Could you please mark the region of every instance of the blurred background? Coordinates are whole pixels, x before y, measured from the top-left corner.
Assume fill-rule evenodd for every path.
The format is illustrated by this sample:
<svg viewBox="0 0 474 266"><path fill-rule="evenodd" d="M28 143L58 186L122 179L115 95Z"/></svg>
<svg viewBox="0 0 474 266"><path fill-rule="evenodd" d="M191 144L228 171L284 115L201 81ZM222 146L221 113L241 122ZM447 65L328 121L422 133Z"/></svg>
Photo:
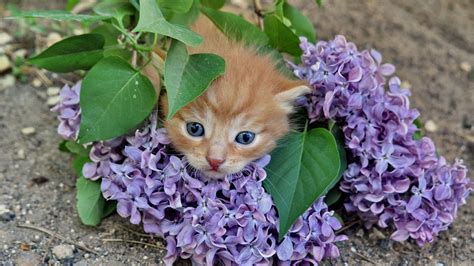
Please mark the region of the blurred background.
<svg viewBox="0 0 474 266"><path fill-rule="evenodd" d="M28 67L24 59L60 39L65 34L79 34L85 30L81 27L30 20L7 20L6 17L19 10L64 8L66 1L56 0L0 0L0 239L0 264L34 265L56 263L87 265L93 263L121 264L160 263L165 251L159 241L158 248L140 244L103 242L102 238L127 239L147 243L156 242L143 234L140 227L134 227L116 215L107 219L97 228L84 227L78 219L74 205L74 175L67 158L56 149L60 139L56 134L56 116L48 110L57 102L59 88L66 83L77 80L77 75L57 75ZM314 23L319 40L329 40L340 33L358 46L359 50L374 48L382 53L384 62L393 63L397 68L397 74L412 91L411 106L420 110L425 133L435 141L439 152L451 163L456 158L463 158L470 169L474 169L474 0L448 0L404 1L374 0L353 1L349 0L323 1L323 6L319 9L312 0L290 1L301 9ZM398 243L388 240L389 233L375 229L366 230L356 224L345 231L350 240L341 244L341 258L325 264L387 263L401 265L415 264L474 265L474 208L472 196L470 202L462 208L452 229L440 235L439 241L421 248L412 243ZM80 244L85 244L100 255L94 255L41 232L16 227L24 222L48 229ZM230 0L225 9L241 14L250 19L254 18L252 1ZM86 5L95 1L87 0Z"/></svg>

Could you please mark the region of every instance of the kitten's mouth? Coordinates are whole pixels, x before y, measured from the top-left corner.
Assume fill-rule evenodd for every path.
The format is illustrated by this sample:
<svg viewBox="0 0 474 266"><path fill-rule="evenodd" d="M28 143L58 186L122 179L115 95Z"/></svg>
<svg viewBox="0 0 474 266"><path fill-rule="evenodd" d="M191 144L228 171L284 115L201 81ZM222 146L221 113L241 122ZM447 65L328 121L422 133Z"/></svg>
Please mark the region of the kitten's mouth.
<svg viewBox="0 0 474 266"><path fill-rule="evenodd" d="M210 169L205 170L201 170L204 174L206 177L218 179L223 178L227 175L227 173L218 169L208 168Z"/></svg>

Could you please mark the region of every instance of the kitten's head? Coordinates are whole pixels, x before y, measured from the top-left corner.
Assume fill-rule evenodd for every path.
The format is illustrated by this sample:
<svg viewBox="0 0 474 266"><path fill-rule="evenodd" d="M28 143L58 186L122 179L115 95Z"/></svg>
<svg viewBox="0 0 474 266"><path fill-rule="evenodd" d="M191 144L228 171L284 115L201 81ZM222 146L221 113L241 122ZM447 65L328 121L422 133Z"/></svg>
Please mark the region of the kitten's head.
<svg viewBox="0 0 474 266"><path fill-rule="evenodd" d="M164 122L173 146L186 157L189 164L211 178L220 178L240 171L249 163L269 152L275 147L277 140L284 136L290 129L288 115L293 111L295 98L310 92L310 88L306 86L304 82L289 80L267 65L258 62L252 65L236 67L231 65L226 65L226 74L214 81L206 92L191 103L177 112L171 120ZM167 107L166 97L162 97L162 108L166 113Z"/></svg>

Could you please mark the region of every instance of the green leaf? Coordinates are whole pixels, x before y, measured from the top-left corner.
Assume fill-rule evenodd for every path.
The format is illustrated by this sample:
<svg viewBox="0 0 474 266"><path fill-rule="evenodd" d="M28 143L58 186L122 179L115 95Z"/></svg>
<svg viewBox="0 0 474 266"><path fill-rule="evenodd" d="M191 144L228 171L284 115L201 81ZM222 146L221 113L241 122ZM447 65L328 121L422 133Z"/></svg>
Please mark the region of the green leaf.
<svg viewBox="0 0 474 266"><path fill-rule="evenodd" d="M268 37L257 27L243 18L237 15L231 13L215 10L210 8L202 7L201 10L227 37L233 40L238 41L243 41L248 44L259 46L263 46L269 43Z"/></svg>
<svg viewBox="0 0 474 266"><path fill-rule="evenodd" d="M316 128L308 131L289 133L272 153L272 159L267 168L268 177L264 180L264 187L272 196L278 212L280 224L279 227L279 239L281 240L296 219L306 211L318 198L324 194L337 176L340 170L340 161L336 141L331 133L327 130L323 128Z"/></svg>
<svg viewBox="0 0 474 266"><path fill-rule="evenodd" d="M285 18L287 18L291 23L290 27L294 30L297 36L305 36L310 42L314 43L316 40L316 36L315 31L313 25L309 19L304 15L296 8L285 2L283 6L283 10Z"/></svg>
<svg viewBox="0 0 474 266"><path fill-rule="evenodd" d="M157 0L159 6L161 10L165 11L172 12L179 14L183 14L188 12L193 4L193 0Z"/></svg>
<svg viewBox="0 0 474 266"><path fill-rule="evenodd" d="M105 203L103 214L102 218L104 218L110 215L116 211L117 201L111 200L107 200Z"/></svg>
<svg viewBox="0 0 474 266"><path fill-rule="evenodd" d="M337 148L340 160L340 168L338 173L337 178L334 179L333 182L328 188L324 194L330 189L332 189L339 181L346 170L347 168L347 159L345 141L345 137L343 132L341 128L332 120L330 120L330 125L328 129L332 134L336 140Z"/></svg>
<svg viewBox="0 0 474 266"><path fill-rule="evenodd" d="M204 6L214 9L218 10L219 9L223 7L226 1L227 0L200 0L201 4Z"/></svg>
<svg viewBox="0 0 474 266"><path fill-rule="evenodd" d="M117 0L119 1L107 2L103 2L95 5L93 9L96 14L103 16L112 17L116 19L119 23L120 24L122 24L124 16L134 15L135 11L134 7L126 0Z"/></svg>
<svg viewBox="0 0 474 266"><path fill-rule="evenodd" d="M71 11L80 1L81 0L68 0L66 5L66 9L67 11Z"/></svg>
<svg viewBox="0 0 474 266"><path fill-rule="evenodd" d="M414 123L417 128L417 129L413 135L413 140L420 140L425 135L423 130L422 127L422 122L420 118L418 116L418 118L414 120Z"/></svg>
<svg viewBox="0 0 474 266"><path fill-rule="evenodd" d="M172 23L182 25L188 25L193 22L199 17L200 13L200 4L199 0L194 0L192 5L190 9L187 13L183 14L174 14L172 18L169 21Z"/></svg>
<svg viewBox="0 0 474 266"><path fill-rule="evenodd" d="M103 49L105 41L101 34L85 34L84 35L72 36L52 45L40 54L29 59L29 62L36 66L55 72L63 73L81 69L85 70L89 69L99 61L103 56Z"/></svg>
<svg viewBox="0 0 474 266"><path fill-rule="evenodd" d="M118 36L122 33L110 24L106 23L94 28L91 32L92 33L99 34L103 36L105 40L104 48L105 47L106 47L118 44Z"/></svg>
<svg viewBox="0 0 474 266"><path fill-rule="evenodd" d="M208 87L211 82L224 73L225 69L225 61L217 55L213 54L193 54L189 56L185 45L177 41L173 41L170 48L165 62L164 77L164 81L167 93L168 101L168 112L167 119L172 118L177 111L201 95Z"/></svg>
<svg viewBox="0 0 474 266"><path fill-rule="evenodd" d="M134 128L146 118L152 110L156 102L157 98L155 90L149 79L134 69L125 61L119 57L111 56L103 59L94 66L84 78L80 95L80 105L82 113L79 137L79 143L86 143L97 140L107 140L124 134Z"/></svg>
<svg viewBox="0 0 474 266"><path fill-rule="evenodd" d="M77 155L85 157L88 157L90 149L91 148L86 148L82 145L77 143L74 141L67 141L65 144L65 148L71 153Z"/></svg>
<svg viewBox="0 0 474 266"><path fill-rule="evenodd" d="M324 199L324 202L329 206L333 205L334 204L339 200L342 195L342 193L339 189L338 187L333 187L335 188L330 189L327 193Z"/></svg>
<svg viewBox="0 0 474 266"><path fill-rule="evenodd" d="M300 41L297 35L287 26L275 15L269 15L264 17L264 32L268 35L270 45L281 52L285 52L292 55L296 56L300 56L302 52L299 46Z"/></svg>
<svg viewBox="0 0 474 266"><path fill-rule="evenodd" d="M69 153L71 152L67 149L66 144L68 142L67 140L63 140L58 146L58 150L62 152Z"/></svg>
<svg viewBox="0 0 474 266"><path fill-rule="evenodd" d="M99 224L104 216L105 200L102 196L100 188L100 181L93 181L86 179L82 176L76 180L76 186L77 189L76 194L76 205L80 220L84 225L94 226Z"/></svg>
<svg viewBox="0 0 474 266"><path fill-rule="evenodd" d="M149 0L140 0L140 15L138 25L132 30L136 32L138 31L155 33L170 37L178 40L188 45L192 46L196 46L202 43L202 37L196 33L192 31L181 25L171 24L165 19L156 2Z"/></svg>
<svg viewBox="0 0 474 266"><path fill-rule="evenodd" d="M110 24L103 24L93 29L90 33L94 33L102 35L105 39L104 52L104 57L113 56L117 56L127 61L132 57L132 52L124 47L118 43L118 37L121 33L114 27Z"/></svg>
<svg viewBox="0 0 474 266"><path fill-rule="evenodd" d="M63 10L47 10L45 11L28 11L22 12L13 16L13 18L41 18L50 19L58 21L77 21L83 23L91 23L103 20L109 19L109 16L90 15L78 14L73 14L67 11Z"/></svg>
<svg viewBox="0 0 474 266"><path fill-rule="evenodd" d="M82 175L82 169L85 163L89 162L91 161L88 156L75 156L72 162L72 166L78 177L81 177Z"/></svg>
<svg viewBox="0 0 474 266"><path fill-rule="evenodd" d="M319 8L323 7L322 6L322 0L315 0L316 3Z"/></svg>

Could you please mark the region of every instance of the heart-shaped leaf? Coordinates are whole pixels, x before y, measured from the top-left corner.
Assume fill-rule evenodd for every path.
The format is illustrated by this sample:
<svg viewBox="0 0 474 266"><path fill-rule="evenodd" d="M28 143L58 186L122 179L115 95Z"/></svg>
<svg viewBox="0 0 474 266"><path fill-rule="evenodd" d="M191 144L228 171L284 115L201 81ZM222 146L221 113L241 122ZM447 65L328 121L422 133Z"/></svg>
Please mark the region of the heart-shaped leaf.
<svg viewBox="0 0 474 266"><path fill-rule="evenodd" d="M82 113L79 137L79 143L86 143L97 140L105 140L122 135L134 128L146 118L152 110L157 100L155 89L149 79L133 68L124 60L115 56L111 56L103 59L94 66L88 73L83 81L80 96L80 105Z"/></svg>
<svg viewBox="0 0 474 266"><path fill-rule="evenodd" d="M217 55L213 54L193 54L189 56L186 47L183 43L177 41L173 41L167 55L164 72L164 81L167 93L168 101L168 112L167 119L171 119L177 111L201 95L208 87L211 82L224 73L225 69L225 61Z"/></svg>
<svg viewBox="0 0 474 266"><path fill-rule="evenodd" d="M248 44L259 46L263 46L268 44L268 37L257 27L243 18L237 15L231 13L215 10L210 8L202 7L201 10L227 37L233 40L238 41L242 41Z"/></svg>
<svg viewBox="0 0 474 266"><path fill-rule="evenodd" d="M54 44L38 55L29 59L29 62L37 66L54 72L65 73L80 69L85 70L89 69L97 63L103 56L103 48L105 43L104 36L97 34L83 34L85 35L72 36Z"/></svg>
<svg viewBox="0 0 474 266"><path fill-rule="evenodd" d="M202 37L196 33L192 31L181 25L173 24L169 23L165 18L162 13L156 1L146 0L140 0L140 15L138 24L133 31L151 32L170 37L178 40L188 45L192 46L196 46L202 43Z"/></svg>
<svg viewBox="0 0 474 266"><path fill-rule="evenodd" d="M278 212L279 218L279 238L281 240L297 218L305 212L320 196L324 195L334 181L338 176L341 166L340 158L337 147L336 141L332 134L327 130L323 128L318 128L303 132L291 133L284 138L278 147L272 153L272 158L270 164L266 167L268 175L264 182L264 187L272 196Z"/></svg>

